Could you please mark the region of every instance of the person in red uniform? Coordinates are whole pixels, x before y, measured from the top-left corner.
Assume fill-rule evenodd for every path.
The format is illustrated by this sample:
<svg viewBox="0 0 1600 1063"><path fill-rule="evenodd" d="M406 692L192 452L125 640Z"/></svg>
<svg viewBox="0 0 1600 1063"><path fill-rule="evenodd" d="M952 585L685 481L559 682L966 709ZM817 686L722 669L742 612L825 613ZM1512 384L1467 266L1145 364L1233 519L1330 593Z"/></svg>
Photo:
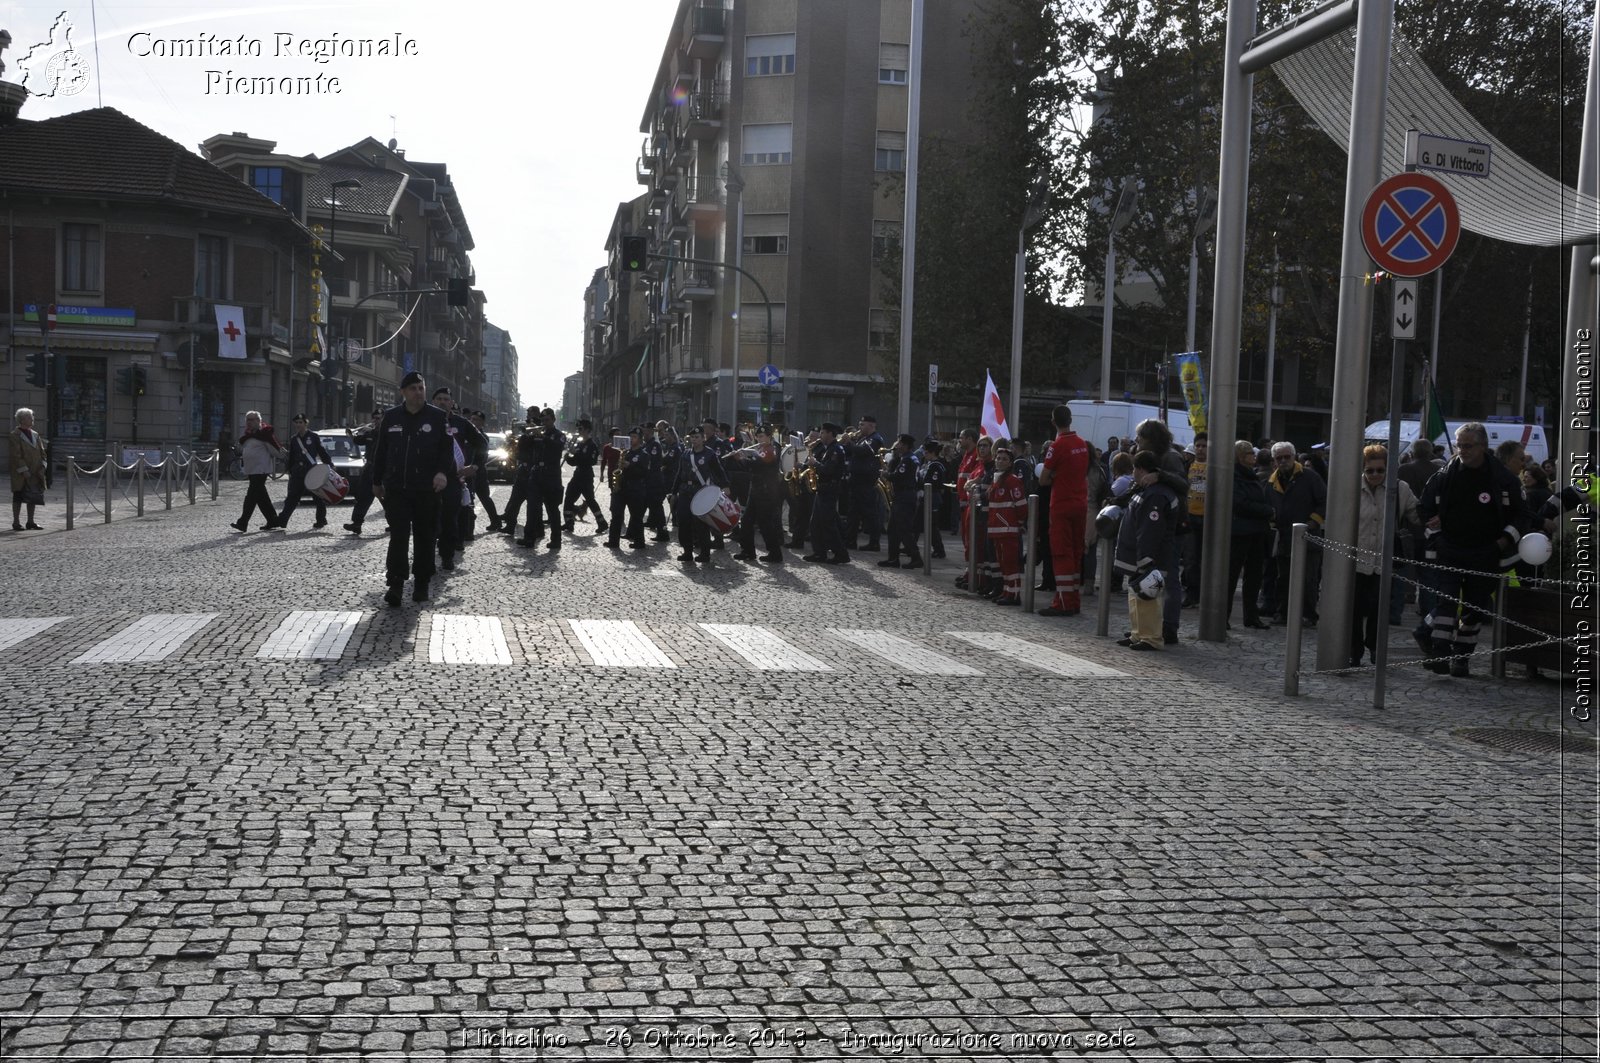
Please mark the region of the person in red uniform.
<svg viewBox="0 0 1600 1063"><path fill-rule="evenodd" d="M983 476L983 462L977 448L978 431L969 427L960 433L958 443L960 454L955 481L961 534L965 550L964 557L970 561L972 548L971 539L970 493L968 489L968 483ZM965 589L968 577L964 571L956 580L956 585Z"/></svg>
<svg viewBox="0 0 1600 1063"><path fill-rule="evenodd" d="M1081 569L1087 513L1087 474L1089 454L1087 443L1071 430L1072 414L1071 408L1064 404L1056 406L1051 417L1059 435L1048 445L1039 473L1039 484L1050 487L1049 531L1056 592L1052 604L1039 612L1044 616L1074 616L1080 613Z"/></svg>
<svg viewBox="0 0 1600 1063"><path fill-rule="evenodd" d="M1003 583L1003 591L994 604L1005 606L1019 606L1020 602L1022 568L1021 559L1021 535L1026 516L1027 488L1023 477L1015 471L1015 456L1012 448L1001 446L995 449L993 479L986 489L988 509L987 534L995 555Z"/></svg>

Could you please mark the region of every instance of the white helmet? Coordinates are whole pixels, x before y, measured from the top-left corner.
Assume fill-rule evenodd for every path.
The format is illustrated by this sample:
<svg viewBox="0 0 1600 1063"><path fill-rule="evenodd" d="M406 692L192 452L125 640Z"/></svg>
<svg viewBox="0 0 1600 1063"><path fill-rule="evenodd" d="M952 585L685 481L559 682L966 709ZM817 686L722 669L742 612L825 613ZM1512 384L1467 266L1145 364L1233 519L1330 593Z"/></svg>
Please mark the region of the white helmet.
<svg viewBox="0 0 1600 1063"><path fill-rule="evenodd" d="M1165 576L1163 570L1159 568L1153 568L1142 577L1133 582L1133 590L1138 598L1148 601L1160 598L1165 588Z"/></svg>

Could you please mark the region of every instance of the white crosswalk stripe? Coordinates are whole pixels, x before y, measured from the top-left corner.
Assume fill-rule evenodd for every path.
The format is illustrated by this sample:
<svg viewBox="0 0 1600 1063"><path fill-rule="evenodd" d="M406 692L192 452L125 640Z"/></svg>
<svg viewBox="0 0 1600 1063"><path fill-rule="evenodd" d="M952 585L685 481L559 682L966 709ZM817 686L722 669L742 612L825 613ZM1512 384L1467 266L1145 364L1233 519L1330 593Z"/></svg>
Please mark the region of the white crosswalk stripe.
<svg viewBox="0 0 1600 1063"><path fill-rule="evenodd" d="M830 666L790 645L770 629L749 625L702 623L698 625L744 658L751 666L759 670L788 671L832 671Z"/></svg>
<svg viewBox="0 0 1600 1063"><path fill-rule="evenodd" d="M976 676L983 674L972 667L900 637L876 630L844 629L832 629L835 635L909 672L926 675Z"/></svg>
<svg viewBox="0 0 1600 1063"><path fill-rule="evenodd" d="M256 653L257 659L331 659L341 657L364 614L358 612L317 611L293 611L282 621Z"/></svg>
<svg viewBox="0 0 1600 1063"><path fill-rule="evenodd" d="M675 664L631 621L591 620L574 620L567 621L595 665L602 667L648 668L675 668Z"/></svg>
<svg viewBox="0 0 1600 1063"><path fill-rule="evenodd" d="M0 619L0 650L4 650L69 619L71 617L52 617L50 618L32 618Z"/></svg>
<svg viewBox="0 0 1600 1063"><path fill-rule="evenodd" d="M73 660L72 664L149 662L163 660L177 651L189 639L217 617L215 613L198 614L150 614L143 616L111 638L104 640Z"/></svg>
<svg viewBox="0 0 1600 1063"><path fill-rule="evenodd" d="M950 636L1016 661L1065 677L1077 678L1098 677L1125 677L1127 673L998 632L947 632Z"/></svg>
<svg viewBox="0 0 1600 1063"><path fill-rule="evenodd" d="M499 617L441 614L433 614L429 646L429 659L431 663L446 663L508 665L512 662L502 623Z"/></svg>

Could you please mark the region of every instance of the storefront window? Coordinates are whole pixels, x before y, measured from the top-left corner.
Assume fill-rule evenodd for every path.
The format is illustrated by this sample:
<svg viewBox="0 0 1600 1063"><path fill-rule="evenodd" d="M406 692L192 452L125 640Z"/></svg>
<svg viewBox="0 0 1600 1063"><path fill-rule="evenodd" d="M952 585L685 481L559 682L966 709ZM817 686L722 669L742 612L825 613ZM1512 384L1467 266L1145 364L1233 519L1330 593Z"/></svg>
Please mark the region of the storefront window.
<svg viewBox="0 0 1600 1063"><path fill-rule="evenodd" d="M832 421L844 427L850 427L846 412L849 396L828 394L810 394L808 398L808 420L811 425L819 425L825 421Z"/></svg>
<svg viewBox="0 0 1600 1063"><path fill-rule="evenodd" d="M60 438L82 438L107 439L107 406L106 359L95 357L67 357L66 362L66 379L60 390L60 412L59 425L55 427L55 435Z"/></svg>
<svg viewBox="0 0 1600 1063"><path fill-rule="evenodd" d="M196 442L216 442L225 429L232 436L232 377L229 373L197 372L195 376L194 398L191 409L191 433Z"/></svg>

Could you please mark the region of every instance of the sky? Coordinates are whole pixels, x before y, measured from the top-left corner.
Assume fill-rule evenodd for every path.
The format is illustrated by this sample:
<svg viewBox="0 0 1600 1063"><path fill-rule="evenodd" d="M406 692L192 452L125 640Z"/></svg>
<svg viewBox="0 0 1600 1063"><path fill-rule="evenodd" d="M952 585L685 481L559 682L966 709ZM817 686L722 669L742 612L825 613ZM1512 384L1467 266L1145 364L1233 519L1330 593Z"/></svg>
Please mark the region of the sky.
<svg viewBox="0 0 1600 1063"><path fill-rule="evenodd" d="M581 369L583 293L595 269L605 265L604 245L617 205L639 194L634 165L643 137L638 128L677 6L676 0L592 0L576 3L380 0L303 4L214 4L189 0L0 0L0 26L12 34L5 79L16 82L30 45L45 42L63 11L72 25L71 46L89 63L89 80L77 94L29 98L21 117L36 120L102 105L114 107L193 151L211 135L236 131L276 142L279 153L326 156L369 135L385 143L393 136L412 160L447 164L476 244L471 256L490 322L508 330L518 350L521 401L560 407L563 378ZM323 77L321 93L264 96L227 92L229 72L235 77ZM319 42L398 38L404 55L315 58ZM260 55L220 53L241 38Z"/></svg>

